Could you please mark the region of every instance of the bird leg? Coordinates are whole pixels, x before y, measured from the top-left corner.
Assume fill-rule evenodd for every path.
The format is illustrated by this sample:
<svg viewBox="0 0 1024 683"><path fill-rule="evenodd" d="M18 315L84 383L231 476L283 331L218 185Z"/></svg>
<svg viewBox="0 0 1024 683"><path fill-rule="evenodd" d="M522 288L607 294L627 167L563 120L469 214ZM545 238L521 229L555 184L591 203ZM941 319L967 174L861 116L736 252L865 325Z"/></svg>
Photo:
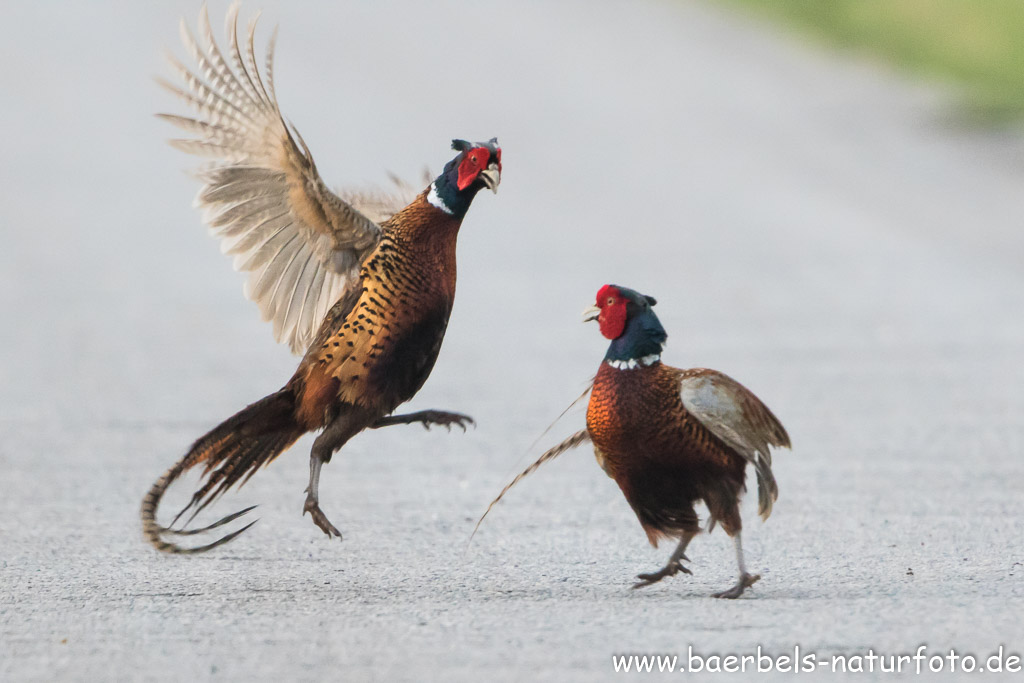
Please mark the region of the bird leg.
<svg viewBox="0 0 1024 683"><path fill-rule="evenodd" d="M345 444L349 438L362 429L354 415L343 413L333 420L315 440L311 451L309 484L306 490L307 495L302 514L310 513L313 521L329 538L335 536L342 539L342 533L332 525L319 506L319 497L318 493L321 465L330 461L333 454Z"/></svg>
<svg viewBox="0 0 1024 683"><path fill-rule="evenodd" d="M304 505L303 514L310 513L313 521L329 538L335 536L342 538L341 532L335 527L330 522L320 507L318 493L320 470L326 460L317 454L315 446L310 458L310 480L306 491L307 495Z"/></svg>
<svg viewBox="0 0 1024 683"><path fill-rule="evenodd" d="M734 544L736 549L739 572L739 577L737 582L734 586L727 590L712 594L713 598L735 599L741 596L746 588L750 587L760 579L760 575L752 575L747 572L744 560L741 539L741 534L738 530L734 538Z"/></svg>
<svg viewBox="0 0 1024 683"><path fill-rule="evenodd" d="M636 577L641 580L631 587L635 589L651 585L667 577L672 576L680 572L688 574L693 574L690 570L682 564L682 560L689 561L685 554L685 550L695 534L691 532L685 532L679 542L678 546L672 554L667 564L661 569L656 572L644 574L640 574Z"/></svg>
<svg viewBox="0 0 1024 683"><path fill-rule="evenodd" d="M433 410L426 410L402 415L393 415L379 418L372 424L371 428L379 428L392 425L403 424L421 423L425 429L429 429L431 425L437 425L444 426L450 431L452 424L460 427L466 432L466 425L475 425L475 421L470 416L458 413Z"/></svg>

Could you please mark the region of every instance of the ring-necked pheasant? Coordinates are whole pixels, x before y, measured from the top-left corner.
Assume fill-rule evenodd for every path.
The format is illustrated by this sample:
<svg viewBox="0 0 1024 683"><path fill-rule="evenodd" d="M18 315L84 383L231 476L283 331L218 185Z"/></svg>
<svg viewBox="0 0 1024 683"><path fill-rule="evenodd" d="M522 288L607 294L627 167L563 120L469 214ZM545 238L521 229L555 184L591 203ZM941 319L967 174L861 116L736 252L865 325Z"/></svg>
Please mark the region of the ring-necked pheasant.
<svg viewBox="0 0 1024 683"><path fill-rule="evenodd" d="M264 318L273 321L276 338L304 355L294 375L280 390L245 408L196 441L188 453L159 479L144 498L141 511L144 535L159 550L176 553L205 551L233 539L252 523L209 544L187 548L165 540L165 536L201 533L232 521L252 508L231 515L201 530L170 529L187 510L195 515L236 482L244 482L307 432L323 429L312 446L305 511L328 536L342 536L320 509L318 487L321 466L352 437L364 429L411 423L466 426L474 421L464 414L430 410L403 415L390 414L420 389L436 361L452 308L456 282L456 237L466 212L480 188L496 189L500 181L501 151L496 139L481 143L453 141L457 155L425 190L411 197L331 192L320 178L309 151L296 130L284 122L274 94L272 75L273 37L268 48L265 81L256 65L254 42L256 19L250 23L246 48L238 46L237 3L227 13L227 59L214 41L205 8L200 15L201 48L182 22L182 38L196 65L195 71L171 60L186 88L163 84L197 111L197 118L161 115L197 137L172 142L176 147L216 159L199 174L205 185L196 200L224 251L235 256L234 266L249 273L245 294L259 305ZM156 510L167 487L186 471L201 464L205 481L168 528L156 523Z"/></svg>
<svg viewBox="0 0 1024 683"><path fill-rule="evenodd" d="M653 546L662 538L678 539L678 544L665 567L655 572L639 575L634 588L644 587L680 572L691 573L682 563L688 543L701 530L693 505L702 499L710 511L709 531L717 522L734 541L739 569L737 584L713 597L736 598L761 577L747 572L742 549L739 498L745 487L745 466L754 465L759 489L759 515L766 520L779 493L771 468L771 447L790 447L789 437L780 422L754 394L726 375L710 369L677 369L660 362L667 335L653 310L656 300L625 287L606 285L597 292L596 305L585 311L584 320L598 320L601 333L612 341L590 390L586 428L547 452L509 484L489 506L484 517L511 487L546 461L588 440L592 442L599 466L619 485Z"/></svg>

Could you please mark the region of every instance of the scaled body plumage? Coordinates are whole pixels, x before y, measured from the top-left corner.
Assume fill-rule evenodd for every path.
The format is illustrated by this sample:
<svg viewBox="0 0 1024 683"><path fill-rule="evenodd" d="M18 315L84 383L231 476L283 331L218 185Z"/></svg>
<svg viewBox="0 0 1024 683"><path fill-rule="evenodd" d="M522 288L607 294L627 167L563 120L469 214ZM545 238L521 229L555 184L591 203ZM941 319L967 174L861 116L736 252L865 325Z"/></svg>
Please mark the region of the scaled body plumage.
<svg viewBox="0 0 1024 683"><path fill-rule="evenodd" d="M743 488L746 461L734 453L683 407L679 388L684 372L658 362L628 370L619 370L606 363L598 370L587 413L587 425L599 464L617 483L637 515L651 543L656 546L659 538L698 533L700 525L692 504L704 498L714 519L719 520L727 530L740 528L738 510L733 504L736 491Z"/></svg>

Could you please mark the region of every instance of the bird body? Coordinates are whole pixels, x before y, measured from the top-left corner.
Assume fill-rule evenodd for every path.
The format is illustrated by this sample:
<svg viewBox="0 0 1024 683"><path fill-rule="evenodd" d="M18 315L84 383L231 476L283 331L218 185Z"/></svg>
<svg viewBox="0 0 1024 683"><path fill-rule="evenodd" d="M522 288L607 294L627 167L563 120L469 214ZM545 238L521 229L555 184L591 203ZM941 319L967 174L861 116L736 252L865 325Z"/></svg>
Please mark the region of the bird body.
<svg viewBox="0 0 1024 683"><path fill-rule="evenodd" d="M196 201L225 252L235 257L235 268L250 273L245 292L274 325L275 336L303 356L295 373L280 390L248 406L207 433L149 489L141 510L145 538L159 550L174 553L202 552L234 539L246 526L204 546L184 547L165 538L203 533L239 518L247 509L200 529L173 528L179 518L190 509L193 517L234 484L246 481L308 431L322 430L312 448L305 510L328 536L342 536L319 508L319 470L351 437L365 429L412 423L466 426L474 421L464 414L431 410L392 416L392 411L420 390L437 359L453 306L456 281L456 241L460 226L479 189L497 190L501 171L501 150L495 138L478 144L456 139L451 145L458 153L424 191L412 195L403 184L396 195L350 191L333 194L320 178L306 143L281 115L272 83L273 38L268 49L265 82L255 63L255 21L251 22L245 51L238 41L236 2L227 14L228 51L225 57L214 40L205 9L200 14L201 47L183 23L183 42L196 63L195 71L171 60L186 88L163 84L197 112L197 119L165 114L165 119L198 137L171 141L180 149L216 158L198 174L205 184ZM205 481L169 526L157 524L156 512L164 492L177 477L201 464Z"/></svg>
<svg viewBox="0 0 1024 683"><path fill-rule="evenodd" d="M332 309L293 377L303 423L311 430L322 427L338 403L362 407L380 415L390 414L398 405L408 400L422 387L437 358L453 306L456 282L455 242L462 219L446 214L427 202L425 192L383 225L384 237L363 263L358 276L363 285L354 304L343 301Z"/></svg>
<svg viewBox="0 0 1024 683"><path fill-rule="evenodd" d="M686 410L679 395L683 375L710 371L682 371L659 362L621 370L605 362L596 374L587 412L587 426L598 462L606 473L617 483L636 514L650 542L656 547L660 538L699 532L700 524L693 507L695 502L702 499L715 506L711 517L723 520L731 528L738 528L738 514L734 515L728 504L744 486L746 460L732 451Z"/></svg>
<svg viewBox="0 0 1024 683"><path fill-rule="evenodd" d="M587 413L587 428L600 466L615 480L638 517L650 543L656 547L660 538L678 539L678 544L664 569L641 576L635 587L642 587L688 569L682 564L687 546L701 528L693 505L702 500L710 512L709 530L718 523L735 542L740 573L737 584L715 597L736 598L761 577L746 572L741 541L740 497L745 488L746 464L754 464L759 487L759 513L766 519L779 492L771 468L771 447L790 447L789 437L779 421L753 393L723 373L707 369L682 370L662 364L661 354L667 335L653 310L655 299L624 287L606 284L597 294L596 305L587 310L586 319L597 319L603 335L610 340L609 348L594 381Z"/></svg>
<svg viewBox="0 0 1024 683"><path fill-rule="evenodd" d="M723 373L707 369L682 370L662 364L661 354L667 335L653 310L655 299L624 287L606 284L597 294L596 305L587 310L585 319L597 319L603 335L612 341L594 381L587 413L587 428L600 466L615 480L638 517L650 543L656 547L660 538L678 539L678 545L666 566L657 572L639 575L639 588L680 572L690 573L682 563L688 543L701 529L693 504L703 500L710 514L709 529L718 523L735 542L740 573L738 583L715 597L735 598L761 577L746 572L741 542L740 496L745 489L746 464L753 464L757 473L760 516L767 518L779 492L771 468L771 447L790 447L789 437L780 422L753 393Z"/></svg>
<svg viewBox="0 0 1024 683"><path fill-rule="evenodd" d="M586 427L548 451L504 488L486 510L480 522L512 486L545 462L586 441L591 441L599 467L617 483L653 546L666 537L679 542L664 569L640 576L634 588L643 587L680 572L691 573L682 563L688 543L702 529L693 505L703 500L710 514L709 531L717 524L734 540L740 572L738 584L714 597L736 598L760 577L746 572L741 542L740 496L745 489L745 470L749 463L755 468L758 483L760 515L766 520L779 493L771 468L771 447L790 447L789 437L780 422L753 393L723 373L707 369L678 369L662 363L661 355L667 335L652 308L657 301L634 290L607 284L597 293L596 304L585 311L585 320L597 320L602 334L611 341L589 391Z"/></svg>

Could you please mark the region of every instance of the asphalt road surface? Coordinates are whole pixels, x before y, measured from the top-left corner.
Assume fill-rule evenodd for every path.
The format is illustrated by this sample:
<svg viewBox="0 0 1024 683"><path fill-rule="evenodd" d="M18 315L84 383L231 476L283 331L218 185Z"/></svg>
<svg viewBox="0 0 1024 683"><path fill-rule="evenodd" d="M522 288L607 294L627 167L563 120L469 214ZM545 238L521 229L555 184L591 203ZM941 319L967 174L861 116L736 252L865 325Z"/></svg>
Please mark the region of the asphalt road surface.
<svg viewBox="0 0 1024 683"><path fill-rule="evenodd" d="M324 469L323 507L346 536L332 543L301 514L310 440L303 440L213 512L259 502L260 523L235 543L203 557L159 555L141 540L137 509L144 491L204 430L285 382L297 361L278 345L190 204L198 184L183 172L193 161L163 143L174 131L150 114L182 108L152 83L166 47L181 55L175 23L185 13L193 23L198 3L17 3L5 8L0 31L0 211L4 245L0 252L0 426L0 680L306 680L589 681L613 678L615 654L786 654L912 654L924 643L928 654L1024 652L1024 137L963 126L940 87L914 84L868 60L843 57L713 5L668 3L265 4L264 36L279 22L277 90L284 112L304 134L328 183L385 182L387 170L412 178L447 161L450 138L501 139L505 170L500 193L479 196L460 234L458 301L438 365L411 407L468 411L480 426L466 434L398 427L360 435ZM583 448L547 465L507 496L467 547L474 520L501 486L544 448L583 425L577 410L531 450L533 440L587 384L606 344L578 315L606 281L652 293L670 337L666 362L724 370L758 393L790 429L795 449L775 457L781 496L766 525L755 518L756 495L744 502L748 564L764 578L740 601L708 598L735 580L732 548L722 532L699 537L691 547L693 575L632 592L633 575L661 566L670 549L652 550L618 490ZM225 5L210 10L219 28Z"/></svg>

